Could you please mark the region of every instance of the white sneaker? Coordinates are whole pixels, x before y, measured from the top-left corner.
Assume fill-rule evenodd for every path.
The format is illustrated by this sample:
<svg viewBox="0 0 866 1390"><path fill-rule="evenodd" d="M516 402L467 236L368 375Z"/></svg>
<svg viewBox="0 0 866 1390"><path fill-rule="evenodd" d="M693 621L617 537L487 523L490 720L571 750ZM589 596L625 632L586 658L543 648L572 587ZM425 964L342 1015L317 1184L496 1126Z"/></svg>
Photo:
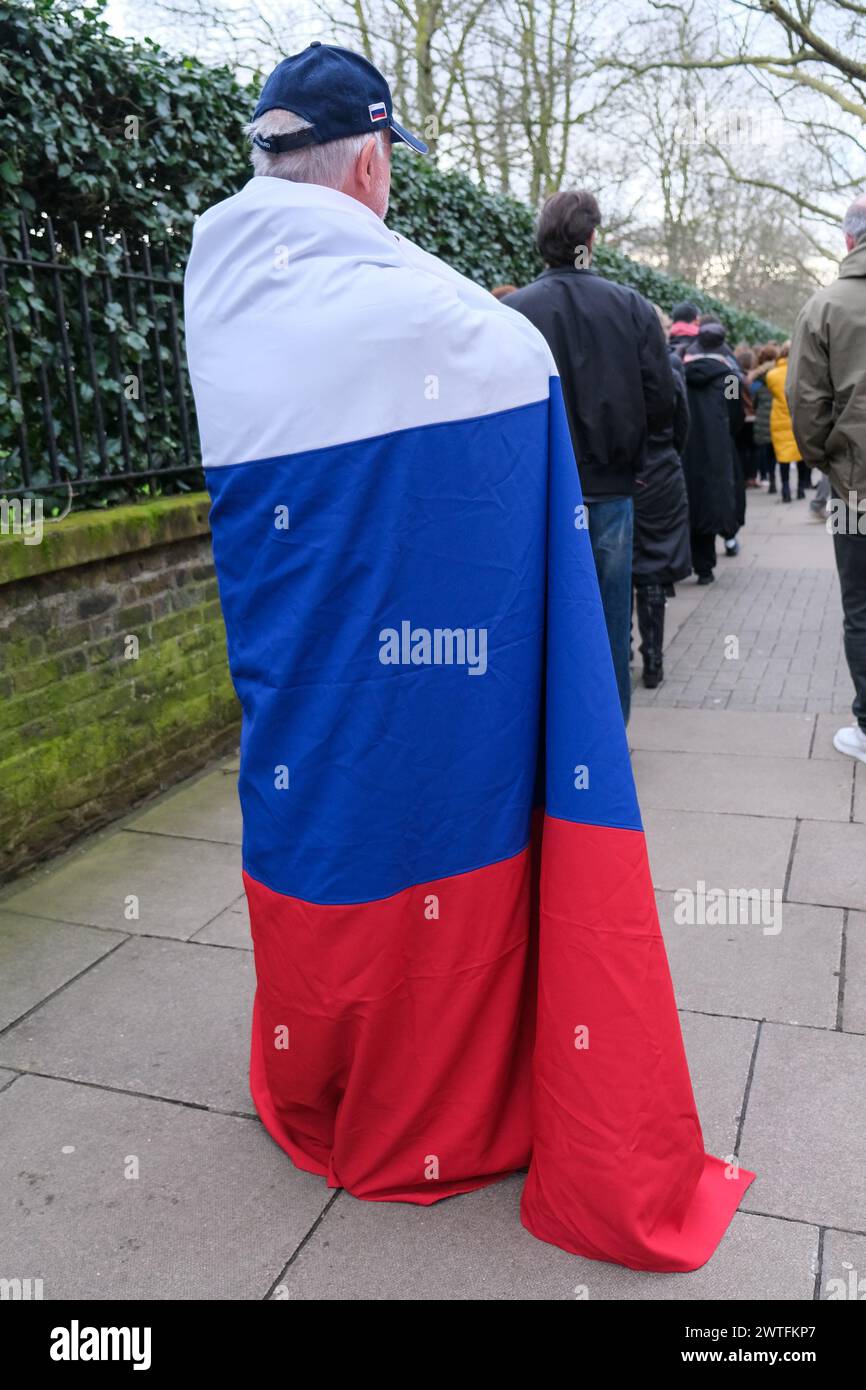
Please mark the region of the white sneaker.
<svg viewBox="0 0 866 1390"><path fill-rule="evenodd" d="M866 733L857 724L839 729L833 737L833 744L837 751L856 758L866 764Z"/></svg>

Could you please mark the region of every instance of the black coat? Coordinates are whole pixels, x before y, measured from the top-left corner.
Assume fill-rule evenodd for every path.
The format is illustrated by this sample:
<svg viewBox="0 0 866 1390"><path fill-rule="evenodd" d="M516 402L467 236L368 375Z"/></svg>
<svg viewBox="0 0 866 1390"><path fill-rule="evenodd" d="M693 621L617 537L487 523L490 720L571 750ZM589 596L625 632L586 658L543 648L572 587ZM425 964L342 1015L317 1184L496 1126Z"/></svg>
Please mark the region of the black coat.
<svg viewBox="0 0 866 1390"><path fill-rule="evenodd" d="M674 411L674 384L663 333L654 308L636 291L605 279L592 270L567 266L547 269L528 286L508 296L503 302L525 315L540 330L550 346L559 372L583 494L592 497L632 495L636 475L644 465L648 433L668 426Z"/></svg>
<svg viewBox="0 0 866 1390"><path fill-rule="evenodd" d="M703 355L684 361L690 419L690 430L683 457L692 529L699 533L732 536L737 530L734 476L734 453L733 436L742 426L744 413L739 391L732 386L737 377L727 360L715 355Z"/></svg>
<svg viewBox="0 0 866 1390"><path fill-rule="evenodd" d="M633 576L637 584L667 584L683 579L691 573L688 506L685 479L680 455L685 445L689 428L689 412L683 364L678 354L673 351L670 355L676 391L674 416L669 424L651 433L648 440L646 466L638 477L634 498L634 539Z"/></svg>

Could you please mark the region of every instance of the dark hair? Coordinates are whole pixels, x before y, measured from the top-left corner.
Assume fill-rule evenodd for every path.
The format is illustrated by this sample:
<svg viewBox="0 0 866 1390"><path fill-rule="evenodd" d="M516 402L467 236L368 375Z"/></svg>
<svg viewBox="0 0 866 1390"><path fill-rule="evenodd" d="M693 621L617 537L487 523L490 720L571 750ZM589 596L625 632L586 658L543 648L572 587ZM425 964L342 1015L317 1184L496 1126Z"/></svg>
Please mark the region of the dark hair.
<svg viewBox="0 0 866 1390"><path fill-rule="evenodd" d="M698 309L691 301L683 301L674 306L671 312L671 317L674 322L681 322L692 323L698 318Z"/></svg>
<svg viewBox="0 0 866 1390"><path fill-rule="evenodd" d="M725 337L725 327L711 316L706 322L702 323L697 338L697 346L704 352L712 352L724 345Z"/></svg>
<svg viewBox="0 0 866 1390"><path fill-rule="evenodd" d="M578 247L588 247L592 234L600 223L601 217L598 202L592 193L586 190L556 192L546 201L540 213L536 234L536 244L545 263L551 267L574 264Z"/></svg>

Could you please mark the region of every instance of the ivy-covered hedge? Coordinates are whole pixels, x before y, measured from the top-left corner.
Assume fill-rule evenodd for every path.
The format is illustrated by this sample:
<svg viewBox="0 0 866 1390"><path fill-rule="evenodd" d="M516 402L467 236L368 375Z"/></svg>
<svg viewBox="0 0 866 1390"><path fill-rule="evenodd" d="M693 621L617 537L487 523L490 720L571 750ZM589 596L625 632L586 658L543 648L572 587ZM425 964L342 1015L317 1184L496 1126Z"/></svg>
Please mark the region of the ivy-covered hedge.
<svg viewBox="0 0 866 1390"><path fill-rule="evenodd" d="M32 0L25 4L0 1L0 203L0 234L13 232L18 206L34 216L48 212L61 232L74 220L85 230L104 225L135 238L145 233L160 242L174 237L184 251L196 214L210 203L237 190L247 177L248 161L237 122L250 101L228 68L210 68L192 59L172 56L150 41L129 42L112 35L103 17L105 0L82 5L59 0Z"/></svg>
<svg viewBox="0 0 866 1390"><path fill-rule="evenodd" d="M254 105L254 92L239 85L230 70L167 54L151 41L129 42L112 35L104 18L104 0L32 0L22 4L0 0L0 239L7 255L20 255L19 217L30 227L33 256L49 259L45 215L50 216L58 242L57 258L87 273L94 297L95 369L82 350L84 327L78 293L67 294L64 309L84 452L83 475L96 478L107 469L95 445L102 411L109 473L123 470L122 423L136 457L177 462L182 456L178 402L154 413L154 373L179 396L177 368L165 328L174 311L165 287L149 297L140 284L133 296L99 273L105 266L91 237L102 226L109 232L105 253L110 270L129 269L146 239L163 274L165 264L180 276L197 212L238 190L251 174L241 126ZM464 176L397 149L389 223L487 288L499 283L525 284L541 269L534 243L532 210L517 201L487 192ZM62 473L74 475L78 466L71 444L72 417L58 311L49 274L8 267L6 293L23 408L5 377L0 378L0 490L22 487L20 426L24 421L34 469L32 486L49 500L46 430L54 430ZM668 310L683 297L719 314L734 339L757 340L779 335L780 330L603 246L595 258L600 273L633 286ZM76 505L110 504L140 492L177 491L201 481L192 474L136 484L102 484L81 490ZM142 380L143 395L124 404L120 399L130 375ZM48 378L53 407L46 424L42 382ZM69 236L73 222L82 230L80 251ZM117 235L122 231L129 245L129 262Z"/></svg>
<svg viewBox="0 0 866 1390"><path fill-rule="evenodd" d="M669 313L676 304L688 300L694 303L700 313L714 313L726 327L731 342L762 343L770 339L782 340L788 335L783 328L748 312L742 311L678 278L669 276L653 268L638 262L618 251L601 246L594 258L594 264L606 277L631 286Z"/></svg>
<svg viewBox="0 0 866 1390"><path fill-rule="evenodd" d="M5 370L0 377L0 493L25 488L22 453L30 455L31 487L55 515L66 503L66 487L53 484L50 457L53 435L61 479L99 478L135 469L165 469L185 463L181 409L189 391L171 339L180 299L167 285L120 278L124 271L146 271L141 245L146 237L154 274L180 279L196 214L210 203L237 190L247 178L248 164L237 122L250 100L229 71L167 54L152 42L126 42L111 34L103 17L104 0L82 5L42 0L20 5L0 0L0 245L7 256L20 259L25 251L19 221L24 213L32 261L52 260L46 214L50 217L56 246L54 260L86 275L87 305L78 278L20 265L6 266L5 287L18 391ZM105 505L201 484L194 468L183 475L76 487L76 506ZM103 226L109 234L101 252L93 235ZM76 416L82 445L80 457L73 442ZM71 371L65 371L64 323ZM139 383L138 394L126 398L133 378ZM187 432L197 449L194 417ZM72 239L73 223L80 229L80 245ZM0 344L5 366L9 344Z"/></svg>

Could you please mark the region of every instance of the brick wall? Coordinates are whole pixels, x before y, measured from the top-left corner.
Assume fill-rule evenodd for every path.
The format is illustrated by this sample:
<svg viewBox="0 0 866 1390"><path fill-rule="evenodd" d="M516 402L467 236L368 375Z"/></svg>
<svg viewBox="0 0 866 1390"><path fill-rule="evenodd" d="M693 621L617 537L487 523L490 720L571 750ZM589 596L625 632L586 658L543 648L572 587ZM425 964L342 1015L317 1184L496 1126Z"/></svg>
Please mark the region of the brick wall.
<svg viewBox="0 0 866 1390"><path fill-rule="evenodd" d="M42 543L25 545L23 535L0 535L0 874L7 878L193 771L238 740L239 710L230 682L207 523L207 498L197 496L74 516L55 525L45 522Z"/></svg>

